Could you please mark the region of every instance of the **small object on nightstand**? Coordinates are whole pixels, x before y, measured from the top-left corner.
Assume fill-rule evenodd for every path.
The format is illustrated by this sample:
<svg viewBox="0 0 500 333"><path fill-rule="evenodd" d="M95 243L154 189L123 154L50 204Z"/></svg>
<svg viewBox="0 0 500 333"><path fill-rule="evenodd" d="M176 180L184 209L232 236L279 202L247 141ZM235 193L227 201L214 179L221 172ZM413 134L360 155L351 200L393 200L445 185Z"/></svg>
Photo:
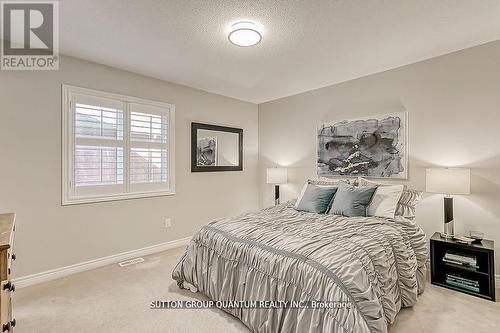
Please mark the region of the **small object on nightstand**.
<svg viewBox="0 0 500 333"><path fill-rule="evenodd" d="M475 239L464 236L453 236L453 238L452 239L459 243L466 244L470 244L475 241Z"/></svg>
<svg viewBox="0 0 500 333"><path fill-rule="evenodd" d="M495 301L494 241L483 239L481 243L463 244L454 239L446 239L441 237L438 231L430 238L431 270L431 283L443 287L478 297L489 300Z"/></svg>
<svg viewBox="0 0 500 333"><path fill-rule="evenodd" d="M475 242L480 243L484 237L484 233L479 231L470 231L469 234L470 238L473 238Z"/></svg>

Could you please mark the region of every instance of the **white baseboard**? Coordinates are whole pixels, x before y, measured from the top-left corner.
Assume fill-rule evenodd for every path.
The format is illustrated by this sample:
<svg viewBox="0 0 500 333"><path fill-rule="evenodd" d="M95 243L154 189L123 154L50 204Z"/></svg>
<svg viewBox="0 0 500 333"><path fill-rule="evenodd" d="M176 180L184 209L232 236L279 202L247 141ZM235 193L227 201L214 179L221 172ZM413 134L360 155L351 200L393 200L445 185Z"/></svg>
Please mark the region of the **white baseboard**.
<svg viewBox="0 0 500 333"><path fill-rule="evenodd" d="M68 276L77 273L120 262L126 260L155 253L160 252L185 245L187 245L191 239L191 237L185 238L158 244L135 250L125 252L76 264L26 276L20 277L13 280L17 288L21 288L56 279Z"/></svg>

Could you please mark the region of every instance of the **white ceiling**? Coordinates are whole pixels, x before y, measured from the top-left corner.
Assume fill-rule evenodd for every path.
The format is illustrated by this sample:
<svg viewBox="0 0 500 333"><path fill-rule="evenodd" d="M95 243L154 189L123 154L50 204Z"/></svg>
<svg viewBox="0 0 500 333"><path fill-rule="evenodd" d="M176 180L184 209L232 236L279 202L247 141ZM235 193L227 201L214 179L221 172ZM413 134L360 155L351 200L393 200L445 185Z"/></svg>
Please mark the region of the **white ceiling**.
<svg viewBox="0 0 500 333"><path fill-rule="evenodd" d="M60 21L61 53L244 100L259 103L382 71L495 40L500 39L500 0L275 0L247 1L225 0L60 0ZM226 29L230 23L241 19L256 21L264 27L262 43L249 48L237 47L228 42Z"/></svg>

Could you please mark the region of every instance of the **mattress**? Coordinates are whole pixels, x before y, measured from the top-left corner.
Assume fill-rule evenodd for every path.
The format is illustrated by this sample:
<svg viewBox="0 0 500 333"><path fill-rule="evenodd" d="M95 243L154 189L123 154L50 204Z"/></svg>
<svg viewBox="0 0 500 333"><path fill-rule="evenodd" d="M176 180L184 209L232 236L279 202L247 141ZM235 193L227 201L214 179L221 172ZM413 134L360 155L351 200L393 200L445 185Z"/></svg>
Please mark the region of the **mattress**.
<svg viewBox="0 0 500 333"><path fill-rule="evenodd" d="M309 306L313 301L347 305L340 307L243 307L222 309L238 318L253 332L387 332L388 324L393 322L400 309L414 305L425 284L425 272L427 253L425 234L417 224L405 218L389 219L370 217L348 217L300 212L294 209L292 202L231 218L217 219L204 226L195 234L172 274L180 288L193 288L216 301L302 301Z"/></svg>

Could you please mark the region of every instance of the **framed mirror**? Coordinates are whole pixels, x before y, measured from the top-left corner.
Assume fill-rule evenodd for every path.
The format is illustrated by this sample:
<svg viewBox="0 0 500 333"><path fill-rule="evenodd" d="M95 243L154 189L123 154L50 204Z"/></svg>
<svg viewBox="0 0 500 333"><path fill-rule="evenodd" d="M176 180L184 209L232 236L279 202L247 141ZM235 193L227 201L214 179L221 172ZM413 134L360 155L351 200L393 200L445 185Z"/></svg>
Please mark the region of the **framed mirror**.
<svg viewBox="0 0 500 333"><path fill-rule="evenodd" d="M198 172L233 171L243 171L243 130L239 128L235 128L208 124L198 123L193 122L191 125L191 172Z"/></svg>

